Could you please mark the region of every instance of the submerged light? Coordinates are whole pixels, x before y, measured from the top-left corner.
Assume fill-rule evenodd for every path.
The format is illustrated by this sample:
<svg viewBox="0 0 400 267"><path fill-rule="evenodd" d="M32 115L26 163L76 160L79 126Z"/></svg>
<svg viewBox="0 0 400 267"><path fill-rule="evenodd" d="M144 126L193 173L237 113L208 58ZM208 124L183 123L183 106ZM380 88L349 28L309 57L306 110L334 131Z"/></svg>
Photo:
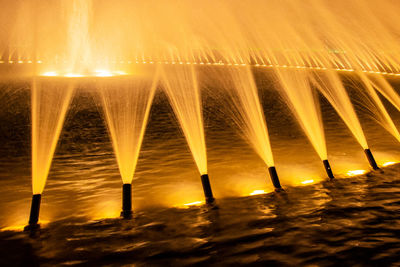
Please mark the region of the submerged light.
<svg viewBox="0 0 400 267"><path fill-rule="evenodd" d="M386 162L381 165L384 166L384 167L396 164L398 162Z"/></svg>
<svg viewBox="0 0 400 267"><path fill-rule="evenodd" d="M348 171L347 174L348 176L352 176L361 175L366 173L366 170L350 170L352 171Z"/></svg>
<svg viewBox="0 0 400 267"><path fill-rule="evenodd" d="M308 180L305 180L300 183L302 184L309 184L314 183L314 180L312 179Z"/></svg>
<svg viewBox="0 0 400 267"><path fill-rule="evenodd" d="M194 202L183 204L185 206L198 206L203 204L203 202L201 201L196 201Z"/></svg>
<svg viewBox="0 0 400 267"><path fill-rule="evenodd" d="M255 190L249 194L252 195L250 196L255 195L265 194L267 193L263 190Z"/></svg>
<svg viewBox="0 0 400 267"><path fill-rule="evenodd" d="M107 70L95 70L95 76L100 77L110 77L114 75L109 71Z"/></svg>
<svg viewBox="0 0 400 267"><path fill-rule="evenodd" d="M44 76L50 76L48 77L52 76L50 77L57 76L58 76L57 72L53 71L48 71L50 72L46 72L41 75Z"/></svg>
<svg viewBox="0 0 400 267"><path fill-rule="evenodd" d="M81 74L73 73L69 73L64 75L66 77L83 77L83 75Z"/></svg>

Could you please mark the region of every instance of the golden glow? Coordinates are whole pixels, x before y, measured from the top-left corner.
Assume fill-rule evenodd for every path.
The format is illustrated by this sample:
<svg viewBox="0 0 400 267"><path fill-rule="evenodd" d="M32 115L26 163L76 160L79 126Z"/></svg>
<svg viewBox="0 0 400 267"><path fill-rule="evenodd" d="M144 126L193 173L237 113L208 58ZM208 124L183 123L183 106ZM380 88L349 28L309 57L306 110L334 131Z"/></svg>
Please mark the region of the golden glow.
<svg viewBox="0 0 400 267"><path fill-rule="evenodd" d="M204 202L200 201L196 201L194 202L183 204L185 206L199 206L204 204Z"/></svg>
<svg viewBox="0 0 400 267"><path fill-rule="evenodd" d="M386 162L381 165L385 167L388 166L393 165L398 163L399 162L395 162L389 161L390 162Z"/></svg>
<svg viewBox="0 0 400 267"><path fill-rule="evenodd" d="M127 73L123 71L114 71L113 73L116 75L127 75Z"/></svg>
<svg viewBox="0 0 400 267"><path fill-rule="evenodd" d="M105 219L116 218L120 217L120 210L117 208L113 209L104 209L95 214L92 219L95 220L100 220Z"/></svg>
<svg viewBox="0 0 400 267"><path fill-rule="evenodd" d="M106 70L96 70L95 72L95 76L102 77L110 77L114 75L110 72L111 71Z"/></svg>
<svg viewBox="0 0 400 267"><path fill-rule="evenodd" d="M5 227L0 229L0 231L23 231L27 224L15 224L17 225L13 225ZM40 219L38 223L39 224L42 226L44 226L50 222L51 221L45 220Z"/></svg>
<svg viewBox="0 0 400 267"><path fill-rule="evenodd" d="M76 73L68 73L63 76L67 77L84 77L84 75Z"/></svg>
<svg viewBox="0 0 400 267"><path fill-rule="evenodd" d="M105 200L101 199L103 200L97 202L92 210L93 212L91 216L92 221L93 220L99 220L103 219L116 218L120 217L121 207L121 203L115 200Z"/></svg>
<svg viewBox="0 0 400 267"><path fill-rule="evenodd" d="M106 70L96 70L92 72L84 73L66 73L55 71L51 71L43 72L40 76L54 77L58 76L71 77L89 77L93 76L100 77L106 77L119 76L128 75L128 73L127 72L118 70L119 71L112 71L108 70L104 69Z"/></svg>
<svg viewBox="0 0 400 267"><path fill-rule="evenodd" d="M300 183L304 185L306 184L310 184L314 183L314 180L312 179L308 179L310 180L305 180Z"/></svg>
<svg viewBox="0 0 400 267"><path fill-rule="evenodd" d="M23 231L25 226L27 225L11 225L13 226L8 226L0 229L0 231Z"/></svg>
<svg viewBox="0 0 400 267"><path fill-rule="evenodd" d="M255 190L249 194L252 195L250 196L255 195L265 194L267 193L263 190Z"/></svg>
<svg viewBox="0 0 400 267"><path fill-rule="evenodd" d="M350 170L352 171L348 171L347 174L349 176L355 176L364 174L368 171L364 170Z"/></svg>
<svg viewBox="0 0 400 267"><path fill-rule="evenodd" d="M50 72L46 72L41 75L44 76L52 76L50 77L58 76L58 73L54 71L48 71Z"/></svg>

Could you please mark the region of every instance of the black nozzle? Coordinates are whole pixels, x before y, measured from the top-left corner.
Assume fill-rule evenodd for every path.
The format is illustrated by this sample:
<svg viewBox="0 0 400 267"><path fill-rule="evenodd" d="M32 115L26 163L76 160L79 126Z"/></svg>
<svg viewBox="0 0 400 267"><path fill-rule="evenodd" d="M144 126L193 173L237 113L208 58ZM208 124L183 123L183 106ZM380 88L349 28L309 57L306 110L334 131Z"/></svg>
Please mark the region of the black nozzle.
<svg viewBox="0 0 400 267"><path fill-rule="evenodd" d="M30 214L28 227L27 225L24 229L25 230L31 230L39 228L39 224L38 223L39 219L39 215L41 199L41 194L35 194L32 196L32 200Z"/></svg>
<svg viewBox="0 0 400 267"><path fill-rule="evenodd" d="M123 201L122 205L122 209L121 216L125 219L130 219L132 216L132 200L131 202L132 195L131 184L123 184L123 192L122 201Z"/></svg>
<svg viewBox="0 0 400 267"><path fill-rule="evenodd" d="M203 188L206 201L207 204L210 204L214 202L215 200L213 196L213 195L209 179L208 174L203 174L202 176L201 174L201 179Z"/></svg>
<svg viewBox="0 0 400 267"><path fill-rule="evenodd" d="M332 171L331 168L330 164L328 160L323 160L323 163L327 174L330 179L334 179L334 176Z"/></svg>
<svg viewBox="0 0 400 267"><path fill-rule="evenodd" d="M270 177L275 188L275 191L283 191L283 189L280 184L279 178L275 167L273 166L268 168L270 176Z"/></svg>
<svg viewBox="0 0 400 267"><path fill-rule="evenodd" d="M367 149L364 150L364 151L367 157L371 167L375 170L377 170L380 168L377 165L377 164L369 148Z"/></svg>

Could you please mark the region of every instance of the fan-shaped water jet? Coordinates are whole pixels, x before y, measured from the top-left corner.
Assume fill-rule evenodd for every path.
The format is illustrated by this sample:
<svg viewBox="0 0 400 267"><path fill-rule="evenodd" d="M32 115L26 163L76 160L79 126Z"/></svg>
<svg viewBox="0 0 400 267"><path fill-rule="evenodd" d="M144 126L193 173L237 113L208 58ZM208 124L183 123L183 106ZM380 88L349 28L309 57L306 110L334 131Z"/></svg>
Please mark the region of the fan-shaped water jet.
<svg viewBox="0 0 400 267"><path fill-rule="evenodd" d="M150 74L142 74L130 77L114 77L98 78L97 85L108 128L123 183L122 198L123 202L121 216L125 218L130 218L132 213L131 194L131 186L137 163L150 111L158 80L158 70L151 69Z"/></svg>

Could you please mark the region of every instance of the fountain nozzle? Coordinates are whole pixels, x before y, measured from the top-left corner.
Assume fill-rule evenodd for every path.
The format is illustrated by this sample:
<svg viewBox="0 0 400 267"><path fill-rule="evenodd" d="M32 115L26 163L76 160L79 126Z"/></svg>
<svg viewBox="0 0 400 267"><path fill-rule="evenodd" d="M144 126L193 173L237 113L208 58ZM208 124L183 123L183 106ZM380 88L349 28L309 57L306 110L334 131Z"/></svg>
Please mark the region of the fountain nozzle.
<svg viewBox="0 0 400 267"><path fill-rule="evenodd" d="M124 219L128 219L132 218L132 203L131 199L132 197L131 188L132 188L131 184L123 184L123 195L122 202L123 200L122 206L122 210L121 215Z"/></svg>
<svg viewBox="0 0 400 267"><path fill-rule="evenodd" d="M280 184L279 178L275 167L273 166L272 166L268 168L270 176L270 177L275 188L276 193L277 192L284 191Z"/></svg>
<svg viewBox="0 0 400 267"><path fill-rule="evenodd" d="M334 179L334 177L330 164L328 160L323 160L323 163L327 174L330 179Z"/></svg>
<svg viewBox="0 0 400 267"><path fill-rule="evenodd" d="M201 174L201 179L203 188L206 201L207 204L210 204L214 202L215 200L213 196L213 195L209 179L208 174L203 174L202 176Z"/></svg>
<svg viewBox="0 0 400 267"><path fill-rule="evenodd" d="M26 231L38 229L41 226L38 224L40 207L41 199L41 194L35 194L32 196L32 200L30 213L29 224L23 229Z"/></svg>
<svg viewBox="0 0 400 267"><path fill-rule="evenodd" d="M374 170L378 170L380 168L377 165L377 164L369 148L368 148L364 150L365 153L371 166Z"/></svg>

